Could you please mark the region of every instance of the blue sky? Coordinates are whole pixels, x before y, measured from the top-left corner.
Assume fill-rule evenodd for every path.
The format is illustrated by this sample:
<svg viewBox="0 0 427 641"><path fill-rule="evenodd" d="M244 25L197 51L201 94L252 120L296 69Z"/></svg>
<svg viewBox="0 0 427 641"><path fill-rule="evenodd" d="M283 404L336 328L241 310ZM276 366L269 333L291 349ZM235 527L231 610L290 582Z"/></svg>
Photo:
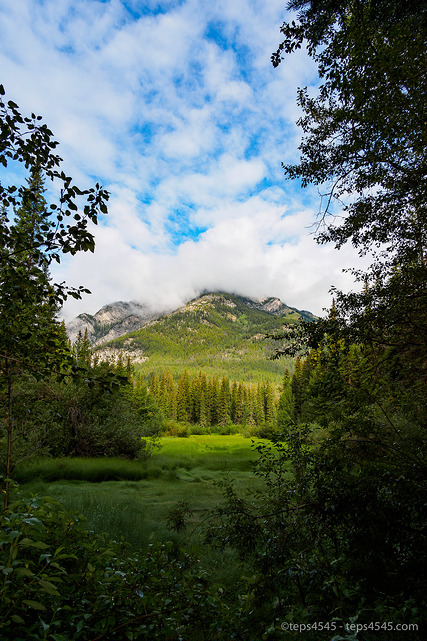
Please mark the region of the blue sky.
<svg viewBox="0 0 427 641"><path fill-rule="evenodd" d="M62 263L53 276L72 285L84 285L93 292L81 302L70 301L63 310L67 319L83 311L96 312L102 305L117 300L139 300L157 307L176 307L205 289L222 289L256 297L277 296L290 305L319 313L332 302L328 293L331 283L347 289L351 282L341 269L354 263L356 257L349 247L338 252L331 247L317 247L310 230L319 206L317 189L301 191L298 185L284 179L281 163L297 161L300 132L295 124L299 114L296 104L297 87L317 85L316 69L302 50L274 70L269 59L280 41L280 26L286 16L284 0L168 0L2 0L0 7L0 70L7 97L18 103L23 111L41 113L60 143L59 152L64 159L64 170L83 188L98 180L111 192L109 214L95 230L96 254L81 254Z"/></svg>

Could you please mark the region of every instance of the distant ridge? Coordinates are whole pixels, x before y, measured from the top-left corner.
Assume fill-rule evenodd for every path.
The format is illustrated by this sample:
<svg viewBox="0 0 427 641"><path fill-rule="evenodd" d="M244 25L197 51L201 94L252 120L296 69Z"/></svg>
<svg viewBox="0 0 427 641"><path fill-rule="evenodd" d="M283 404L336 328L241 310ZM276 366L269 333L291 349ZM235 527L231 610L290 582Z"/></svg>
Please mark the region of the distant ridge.
<svg viewBox="0 0 427 641"><path fill-rule="evenodd" d="M172 310L166 308L162 310L154 312L151 308L146 305L131 301L129 302L119 301L113 303L105 305L94 315L83 313L67 324L67 333L69 338L73 343L77 338L80 331L83 335L87 329L87 334L90 341L94 346L100 346L118 337L132 332L153 320Z"/></svg>
<svg viewBox="0 0 427 641"><path fill-rule="evenodd" d="M315 317L311 312L290 307L278 298L270 297L259 299L251 298L225 292L204 292L201 296L191 300L184 306L175 310L165 308L155 311L147 305L131 301L119 301L105 305L94 315L83 313L67 324L67 333L72 343L76 340L79 332L84 334L86 330L91 344L98 347L138 330L166 316L172 316L198 310L205 310L215 304L227 308L235 308L240 318L247 311L252 310L264 313L271 317L282 318L286 322L294 322L300 318L313 321ZM265 324L264 320L261 324Z"/></svg>

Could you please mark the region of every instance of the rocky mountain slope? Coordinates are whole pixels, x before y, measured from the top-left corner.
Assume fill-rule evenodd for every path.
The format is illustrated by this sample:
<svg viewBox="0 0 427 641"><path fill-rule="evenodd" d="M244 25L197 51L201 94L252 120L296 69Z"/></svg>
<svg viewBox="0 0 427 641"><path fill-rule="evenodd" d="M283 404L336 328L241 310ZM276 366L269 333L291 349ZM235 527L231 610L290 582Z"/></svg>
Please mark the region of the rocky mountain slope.
<svg viewBox="0 0 427 641"><path fill-rule="evenodd" d="M67 333L72 343L75 342L80 330L84 334L86 330L90 341L94 346L100 346L116 338L134 331L144 325L166 313L170 309L165 309L155 312L145 305L135 302L129 302L119 301L104 306L94 315L83 313L67 324Z"/></svg>
<svg viewBox="0 0 427 641"><path fill-rule="evenodd" d="M268 360L278 346L276 341L265 339L265 334L279 332L285 323L297 322L299 318L314 319L312 313L291 308L277 298L253 299L223 292L215 292L202 295L179 309L155 318L145 315L133 320L134 308L123 303L107 306L108 315L103 307L95 316L98 324L94 326L94 345L100 352L100 356L111 359L114 354L130 357L144 376L154 371L170 370L176 373L185 369L196 372L200 369L213 375L225 373L231 377L248 380L254 377L274 375L283 371L284 362ZM134 322L141 324L135 331L124 333L126 327ZM129 316L119 317L129 309L133 312ZM82 315L79 319L84 322L88 315ZM109 322L102 326L103 317ZM116 333L114 340L108 339Z"/></svg>
<svg viewBox="0 0 427 641"><path fill-rule="evenodd" d="M311 320L315 317L309 312L295 309L288 306L277 298L252 299L225 293L207 293L198 298L191 301L185 306L177 310L163 309L154 311L146 305L132 301L128 302L118 301L104 306L94 315L83 313L67 324L67 332L71 342L75 341L80 330L84 335L86 329L90 342L96 347L103 345L117 338L132 333L155 320L159 319L169 313L176 314L203 308L206 310L209 304L212 308L213 301L218 302L222 296L225 306L236 307L235 299L241 306L246 307L250 310L258 310L275 316L286 317L291 320L301 317Z"/></svg>

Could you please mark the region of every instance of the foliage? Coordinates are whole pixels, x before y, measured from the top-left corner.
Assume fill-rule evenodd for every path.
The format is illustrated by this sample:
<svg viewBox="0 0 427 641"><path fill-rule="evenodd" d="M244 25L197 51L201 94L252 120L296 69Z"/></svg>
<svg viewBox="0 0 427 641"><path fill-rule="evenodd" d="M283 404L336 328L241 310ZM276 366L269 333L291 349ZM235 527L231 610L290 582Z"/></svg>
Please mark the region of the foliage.
<svg viewBox="0 0 427 641"><path fill-rule="evenodd" d="M412 2L356 0L311 2L292 0L287 7L300 11L296 21L282 25L283 41L273 59L274 64L304 44L317 65L322 82L317 97L299 89L298 102L304 114L299 121L303 134L300 163L283 167L288 177L319 186L323 193L317 235L319 243L333 242L338 249L350 240L361 255L372 254L371 266L364 272L352 272L363 287L359 293L335 292L335 301L328 318L288 330L297 340L281 352L298 354L292 378L286 375L277 415L283 438L270 447L261 446L258 472L267 485L257 502L245 500L229 484L225 484L225 503L208 533L209 542L233 546L252 564L253 572L247 583L247 599L257 620L284 620L313 625L315 621L359 622L384 621L417 625L413 639L423 639L426 607L426 440L425 436L427 272L426 158L427 10ZM344 632L306 627L306 639L357 638ZM384 627L374 635L377 640L391 638ZM369 628L356 636L361 640L373 638Z"/></svg>
<svg viewBox="0 0 427 641"><path fill-rule="evenodd" d="M24 370L39 378L55 373L74 373L64 331L55 319L56 312L68 295L79 298L85 289L66 288L64 283L50 283L48 269L52 261L60 262L62 254L94 250L94 239L88 224L96 224L99 213L107 213L108 194L98 185L90 190L81 190L60 170L61 158L54 153L57 144L51 132L38 116L24 117L14 101L4 101L5 89L0 84L0 162L4 169L5 182L0 185L0 409L6 445L5 458L5 501L7 506L9 477L12 471L13 442L16 437L14 433L14 386ZM53 188L59 192L59 201L48 205L44 195L43 178L53 181ZM19 187L8 182L10 176L20 175L24 167L31 173L25 185Z"/></svg>
<svg viewBox="0 0 427 641"><path fill-rule="evenodd" d="M308 3L296 0L288 5L299 10L298 21L284 24L281 28L285 38L273 60L276 65L280 63L282 51L289 54L305 42L316 63L323 82L317 97L310 97L305 89L299 91L298 100L304 114L299 122L304 134L299 165L285 166L286 176L318 185L325 191L321 207L318 235L319 242L334 242L338 249L349 240L362 254L373 253L372 266L365 272L354 271L354 276L364 285L363 292L346 295L336 291L336 323L329 323L328 332L347 337L347 341L385 345L406 356L424 379L427 338L425 327L427 269L426 265L427 221L424 183L427 173L425 148L426 128L427 10L414 3L357 1Z"/></svg>
<svg viewBox="0 0 427 641"><path fill-rule="evenodd" d="M311 626L315 621L336 622L337 626L351 621L366 624L372 621L392 621L396 624L413 624L419 631L410 638L421 639L425 625L426 563L425 493L426 483L421 470L390 464L385 452L381 458L375 453L375 446L349 439L333 437L324 442L320 448L314 447L318 436L310 429L301 425L289 431L285 441L268 446L259 446L260 456L256 471L266 483L255 501L246 499L227 482L224 489L225 504L216 513L207 533L207 542L222 548L232 545L252 568L244 591L253 615L253 626L265 620L284 621ZM322 632L314 627L303 636L311 640L331 639L337 635L326 628ZM388 640L390 632L379 631L375 638ZM370 639L368 634L360 633L357 638L364 641Z"/></svg>
<svg viewBox="0 0 427 641"><path fill-rule="evenodd" d="M125 457L130 459L149 456L156 445L156 438L163 424L160 411L144 385L134 387L120 364L102 363L91 363L90 350L84 358L78 342L72 347L76 365L85 377L60 380L53 376L39 381L29 374L23 374L16 380L13 401L14 431L14 454L12 460L12 470L18 461L32 455L45 456ZM107 381L114 382L110 387L106 385ZM0 440L0 452L4 449Z"/></svg>
<svg viewBox="0 0 427 641"><path fill-rule="evenodd" d="M241 620L247 616L239 610L239 592L240 576L246 572L233 551L219 552L203 544L203 536L199 525L220 499L220 491L215 482L226 475L234 480L238 489L244 494L252 492L259 482L252 474L252 462L255 457L250 440L241 436L202 435L185 439L161 438L161 449L146 461L132 461L104 459L39 459L25 462L17 470L17 477L21 484L20 493L26 496L36 492L53 496L71 510L85 513L87 527L99 533L106 532L118 542L123 536L142 561L154 542L174 541L198 559L195 567L199 573L204 569L211 593L227 604L227 620L236 619L232 625L225 622L217 636L222 639L252 639L249 616L244 627ZM172 533L167 527L167 518L174 501L187 501L194 511L190 531L180 535ZM191 638L191 627L180 634L184 639ZM221 604L215 614L217 618L224 615ZM210 625L215 619L207 612ZM124 555L132 555L128 550L123 550ZM165 638L160 632L158 638Z"/></svg>
<svg viewBox="0 0 427 641"><path fill-rule="evenodd" d="M19 163L31 171L26 186L21 187L10 184L0 184L1 295L0 299L3 323L0 328L2 358L29 367L34 366L34 350L38 348L37 371L51 366L56 344L55 339L42 323L35 322L34 315L38 305L51 308L50 325L54 328L53 313L69 295L79 298L84 289L66 288L64 284L48 284L46 270L53 261L59 262L62 254L94 250L94 238L89 229L89 223L96 223L100 212L107 213L106 202L109 196L98 184L94 189L82 190L72 184L71 178L66 176L60 169L61 158L53 153L58 143L52 139L52 133L39 116L23 117L14 101L3 102L4 90L0 85L0 118L1 132L0 163L11 172L5 174L7 178ZM43 195L43 176L54 183L55 189L60 192L59 202L48 205ZM44 351L41 346L51 347Z"/></svg>
<svg viewBox="0 0 427 641"><path fill-rule="evenodd" d="M322 241L333 240L339 247L349 239L365 253L374 244L387 244L392 252L418 253L418 242L422 237L425 195L419 179L426 171L424 150L427 11L414 4L397 2L372 3L367 0L340 2L321 2L314 4L297 0L288 3L290 8L299 9L298 23L284 24L281 29L285 39L273 61L279 65L281 50L290 53L304 42L317 65L323 83L317 97L311 99L305 90L300 90L298 99L305 115L298 121L305 135L300 148L301 160L298 165L285 167L288 176L301 178L303 183L330 184L323 213L327 214L332 199L356 195L343 209L347 213L340 224L330 225L321 237Z"/></svg>
<svg viewBox="0 0 427 641"><path fill-rule="evenodd" d="M226 614L219 601L210 592L205 575L191 558L174 550L172 544L151 546L147 553L140 557L127 551L124 545L111 542L106 537L89 533L84 527L79 516L69 516L60 505L48 499L34 499L12 505L1 516L0 562L3 578L0 593L1 610L0 621L0 635L13 641L23 639L63 641L82 639L150 639L154 637L184 639L219 639L227 627Z"/></svg>
<svg viewBox="0 0 427 641"><path fill-rule="evenodd" d="M274 428L276 419L277 389L268 381L256 384L246 384L242 381L231 382L227 376L208 378L204 371L190 377L187 370L180 374L175 382L171 372L163 370L159 379L156 372L151 373L149 385L149 397L153 399L168 420L168 428L170 435L179 435L176 430L187 433L193 424L203 429L225 430L228 426L239 425L242 430L252 426ZM141 380L137 385L145 390L144 385ZM173 429L174 421L179 421Z"/></svg>

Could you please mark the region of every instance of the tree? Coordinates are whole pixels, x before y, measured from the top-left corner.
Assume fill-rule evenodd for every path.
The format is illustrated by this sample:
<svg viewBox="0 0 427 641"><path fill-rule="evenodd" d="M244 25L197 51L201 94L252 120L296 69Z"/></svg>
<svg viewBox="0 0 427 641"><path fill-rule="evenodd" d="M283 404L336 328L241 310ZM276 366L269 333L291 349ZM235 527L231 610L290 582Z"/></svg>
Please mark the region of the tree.
<svg viewBox="0 0 427 641"><path fill-rule="evenodd" d="M13 415L13 390L15 381L22 371L27 370L39 378L55 370L59 374L72 373L72 358L60 327L55 320L55 313L69 295L79 299L86 290L82 287L68 289L64 283L51 283L47 272L52 261L60 262L62 254L94 250L94 238L89 229L89 223L96 224L99 213L107 213L108 193L99 185L87 190L82 190L73 184L71 179L61 169L61 158L54 153L58 143L53 140L53 134L37 115L24 117L14 101L4 102L5 89L0 84L0 162L5 170L5 182L0 184L0 364L1 410L6 440L5 465L5 494L7 503L9 479L12 467ZM42 175L59 191L59 200L48 205L43 195ZM28 168L30 175L25 186L13 185L9 179L15 172L16 166Z"/></svg>
<svg viewBox="0 0 427 641"><path fill-rule="evenodd" d="M282 392L279 398L277 417L277 422L280 429L286 431L293 422L295 417L295 400L292 388L292 380L288 368L285 371L283 382Z"/></svg>
<svg viewBox="0 0 427 641"><path fill-rule="evenodd" d="M190 383L188 373L186 369L185 372L180 376L178 380L176 397L177 413L177 420L179 421L188 422L191 417L191 402Z"/></svg>
<svg viewBox="0 0 427 641"><path fill-rule="evenodd" d="M352 334L351 338L394 347L413 356L416 351L426 353L427 339L425 320L427 309L427 208L425 184L427 177L427 157L426 153L427 121L426 93L427 79L427 9L414 2L357 0L308 2L293 0L288 6L299 11L297 22L286 23L281 27L285 38L273 58L274 66L280 64L283 53L289 54L305 43L311 56L317 64L322 83L318 96L312 98L304 88L298 91L298 101L305 115L299 120L304 136L300 147L301 157L299 164L284 166L287 177L301 179L303 185L316 184L323 190L317 239L321 243L333 241L338 249L349 240L363 254L373 252L373 263L366 273L355 272L355 277L366 285L361 293L346 296L337 291L337 314L345 323L339 323L340 333ZM422 369L426 362L423 356L417 365Z"/></svg>
<svg viewBox="0 0 427 641"><path fill-rule="evenodd" d="M228 424L230 421L230 385L229 380L227 376L223 375L220 386L219 395L218 402L219 400L218 409L218 424L223 426Z"/></svg>
<svg viewBox="0 0 427 641"><path fill-rule="evenodd" d="M92 357L92 353L90 341L89 342L87 327L83 334L81 330L79 330L77 338L75 342L72 347L72 352L77 363L83 365L90 365Z"/></svg>

